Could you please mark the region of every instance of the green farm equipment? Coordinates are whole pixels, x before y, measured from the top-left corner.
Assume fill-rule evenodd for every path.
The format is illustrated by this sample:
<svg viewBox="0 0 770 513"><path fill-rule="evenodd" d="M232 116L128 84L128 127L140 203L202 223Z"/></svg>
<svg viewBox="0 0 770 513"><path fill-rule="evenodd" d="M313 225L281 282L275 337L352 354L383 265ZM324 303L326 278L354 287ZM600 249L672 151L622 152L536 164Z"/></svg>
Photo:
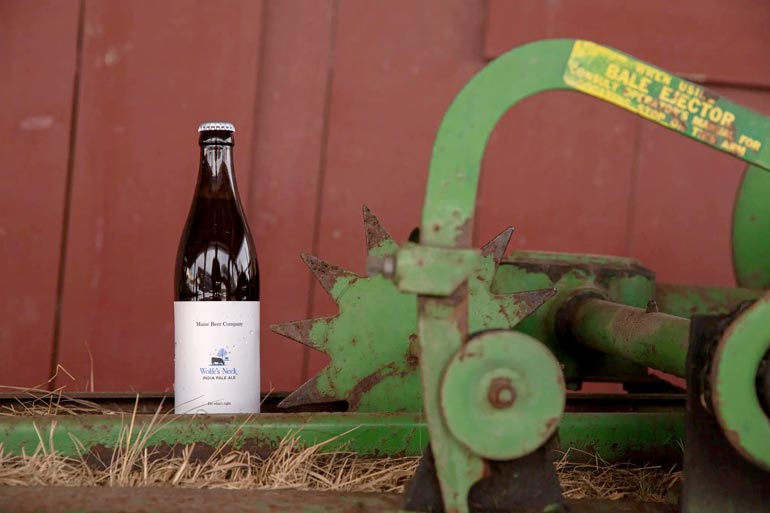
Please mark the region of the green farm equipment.
<svg viewBox="0 0 770 513"><path fill-rule="evenodd" d="M372 455L424 455L404 498L300 499L292 492L233 492L236 503L199 490L201 500L217 500L217 509L301 511L407 511L614 512L757 513L770 511L770 293L770 201L770 120L697 85L610 48L582 40L544 40L514 49L489 64L466 85L447 111L435 141L419 235L399 246L365 206L364 211L368 276L361 276L304 254L304 260L340 309L336 316L274 325L272 330L329 355L332 362L317 375L281 401L284 411L251 418L201 416L161 426L150 437L149 444L175 446L194 444L202 455L227 439L233 447L269 452L286 433L295 432L308 444L331 439L329 446ZM658 284L652 271L629 258L559 253L505 252L513 231L509 228L479 250L470 246L481 161L488 138L501 116L524 98L550 90L573 90L599 98L749 163L734 209L733 258L739 289ZM566 501L553 466L554 448L599 453L606 461L677 462L685 473L678 504ZM110 451L119 426L115 419L98 417L1 419L0 439L6 451L32 450L45 432L59 451L76 455L75 438L82 448ZM595 397L568 393L587 381L621 382L629 394ZM687 392L681 392L648 372L649 367L687 380ZM160 498L109 491L120 504Z"/></svg>

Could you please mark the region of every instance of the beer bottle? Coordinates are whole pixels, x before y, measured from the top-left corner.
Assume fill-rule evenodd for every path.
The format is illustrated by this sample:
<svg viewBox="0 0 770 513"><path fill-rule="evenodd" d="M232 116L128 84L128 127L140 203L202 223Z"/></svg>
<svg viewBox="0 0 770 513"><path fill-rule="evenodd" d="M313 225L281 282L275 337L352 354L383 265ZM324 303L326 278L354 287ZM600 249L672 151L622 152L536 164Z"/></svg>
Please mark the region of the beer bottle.
<svg viewBox="0 0 770 513"><path fill-rule="evenodd" d="M175 270L174 332L175 340L175 413L253 413L259 411L260 396L259 331L259 273L255 248L238 195L233 164L234 126L230 123L213 122L199 125L200 162L196 188L178 248Z"/></svg>

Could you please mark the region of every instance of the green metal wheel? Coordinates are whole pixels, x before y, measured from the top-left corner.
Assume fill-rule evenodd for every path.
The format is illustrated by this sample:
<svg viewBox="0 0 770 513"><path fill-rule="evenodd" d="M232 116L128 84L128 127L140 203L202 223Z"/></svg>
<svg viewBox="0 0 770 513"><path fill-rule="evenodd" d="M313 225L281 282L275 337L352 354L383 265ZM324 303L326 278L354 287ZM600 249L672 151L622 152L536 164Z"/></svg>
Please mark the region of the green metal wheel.
<svg viewBox="0 0 770 513"><path fill-rule="evenodd" d="M770 293L759 300L736 319L723 335L715 355L711 375L711 389L713 406L718 420L727 438L736 450L746 458L764 469L770 471L770 419L760 403L757 387L757 375L761 363L770 350Z"/></svg>
<svg viewBox="0 0 770 513"><path fill-rule="evenodd" d="M441 404L444 417L451 433L472 452L486 459L503 460L519 458L536 450L555 433L565 409L565 384L560 364L544 344L529 336L515 331L489 331L476 336L455 355L445 371L441 388Z"/></svg>
<svg viewBox="0 0 770 513"><path fill-rule="evenodd" d="M767 233L770 226L770 204L767 200L770 189L770 172L759 167L750 165L745 171L741 185L737 195L733 211L732 246L734 271L738 285L742 287L759 288L770 288L770 238Z"/></svg>

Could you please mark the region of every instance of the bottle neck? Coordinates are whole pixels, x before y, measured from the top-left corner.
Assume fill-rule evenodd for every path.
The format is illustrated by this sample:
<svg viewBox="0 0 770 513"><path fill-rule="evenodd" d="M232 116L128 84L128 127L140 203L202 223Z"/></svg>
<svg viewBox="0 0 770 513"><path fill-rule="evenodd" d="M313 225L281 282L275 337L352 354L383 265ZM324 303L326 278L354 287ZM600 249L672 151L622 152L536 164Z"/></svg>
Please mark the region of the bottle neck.
<svg viewBox="0 0 770 513"><path fill-rule="evenodd" d="M221 144L207 144L201 146L199 174L198 181L198 190L199 194L220 196L235 196L235 183L232 146Z"/></svg>

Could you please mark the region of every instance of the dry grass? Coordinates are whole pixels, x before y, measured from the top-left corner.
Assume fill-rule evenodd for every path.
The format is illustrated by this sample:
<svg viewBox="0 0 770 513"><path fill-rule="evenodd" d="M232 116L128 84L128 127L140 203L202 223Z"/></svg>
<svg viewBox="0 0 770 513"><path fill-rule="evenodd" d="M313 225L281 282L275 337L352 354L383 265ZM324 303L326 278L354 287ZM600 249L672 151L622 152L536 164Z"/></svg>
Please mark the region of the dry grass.
<svg viewBox="0 0 770 513"><path fill-rule="evenodd" d="M119 413L107 409L94 402L76 398L64 393L66 385L49 391L50 385L62 375L60 379L69 378L74 385L78 385L76 378L61 365L57 365L55 374L45 382L33 387L18 387L6 385L0 385L0 392L12 392L16 399L15 403L0 405L0 416L80 415L91 414L112 414ZM86 343L86 348L91 364L90 380L85 383L86 389L93 392L93 360L90 350Z"/></svg>
<svg viewBox="0 0 770 513"><path fill-rule="evenodd" d="M150 436L151 430L136 434L137 443L129 444L125 442L131 434L127 427L122 443L104 467L88 462L85 454L80 458L65 458L45 449L50 443L50 439L40 444L34 454L21 456L6 454L0 444L0 485L21 486L48 485L79 486L159 487L170 486L195 488L324 490L399 493L417 467L418 457L367 459L351 452L323 452L323 443L305 448L296 435L287 437L276 451L264 459L244 451L217 451L204 461L192 461L193 446L187 446L180 457L160 457L140 442Z"/></svg>
<svg viewBox="0 0 770 513"><path fill-rule="evenodd" d="M372 459L345 452L323 453L320 445L305 448L296 437L290 437L266 460L242 451L232 451L213 455L206 461L196 462L189 459L193 448L188 446L181 457L155 458L151 451L130 448L126 451L118 451L106 469L96 469L83 459L64 458L43 450L41 445L34 454L21 456L7 455L0 449L0 485L22 486L45 485L88 486L121 486L250 489L280 489L401 493L417 467L417 457ZM593 498L613 500L621 499L666 502L681 478L681 473L654 467L638 467L630 465L609 465L598 459L590 464L569 464L565 458L556 465L565 497L574 499Z"/></svg>
<svg viewBox="0 0 770 513"><path fill-rule="evenodd" d="M149 439L162 423L168 421L158 409L150 423L140 430L135 422L136 407L120 431L117 447L110 460L94 466L95 456L80 445L80 458L64 458L52 450L52 433L37 433L40 441L34 454L15 455L7 454L0 443L0 485L22 486L45 485L88 486L125 486L249 489L275 489L353 491L400 493L418 465L418 457L392 458L371 458L344 451L325 452L324 448L331 440L309 447L303 446L296 435L286 437L278 448L266 460L244 451L224 450L227 442L204 462L191 459L194 446L187 446L178 457L161 456L148 447ZM597 457L588 455L589 463L570 462L569 454L564 454L556 466L565 496L574 499L593 498L614 500L621 499L666 502L681 481L681 472L657 467L642 467L629 464L609 464ZM15 404L0 409L0 415L120 414L103 408L97 404L68 397L59 390L53 392L36 389L23 389L28 397Z"/></svg>
<svg viewBox="0 0 770 513"><path fill-rule="evenodd" d="M417 458L378 460L362 458L350 453L330 453L320 454L316 448L299 448L294 437L266 460L242 451L233 451L213 457L203 463L190 461L191 447L179 458L153 458L151 452L141 451L133 456L123 455L106 469L97 469L80 459L64 458L39 450L34 454L26 456L11 456L0 451L0 485L21 486L47 485L84 486L154 487L175 486L189 488L280 489L391 492L399 492L416 467Z"/></svg>
<svg viewBox="0 0 770 513"><path fill-rule="evenodd" d="M678 493L678 487L682 478L682 472L674 469L666 469L656 466L641 466L630 464L610 464L595 455L590 455L590 463L576 463L570 462L568 451L555 466L565 497L575 499L635 500L657 502L669 502L672 497Z"/></svg>
<svg viewBox="0 0 770 513"><path fill-rule="evenodd" d="M73 397L64 393L62 388L52 391L36 388L17 388L3 386L0 391L14 391L18 397L14 403L0 405L0 416L30 416L63 415L110 414L119 413L105 408L94 402Z"/></svg>

